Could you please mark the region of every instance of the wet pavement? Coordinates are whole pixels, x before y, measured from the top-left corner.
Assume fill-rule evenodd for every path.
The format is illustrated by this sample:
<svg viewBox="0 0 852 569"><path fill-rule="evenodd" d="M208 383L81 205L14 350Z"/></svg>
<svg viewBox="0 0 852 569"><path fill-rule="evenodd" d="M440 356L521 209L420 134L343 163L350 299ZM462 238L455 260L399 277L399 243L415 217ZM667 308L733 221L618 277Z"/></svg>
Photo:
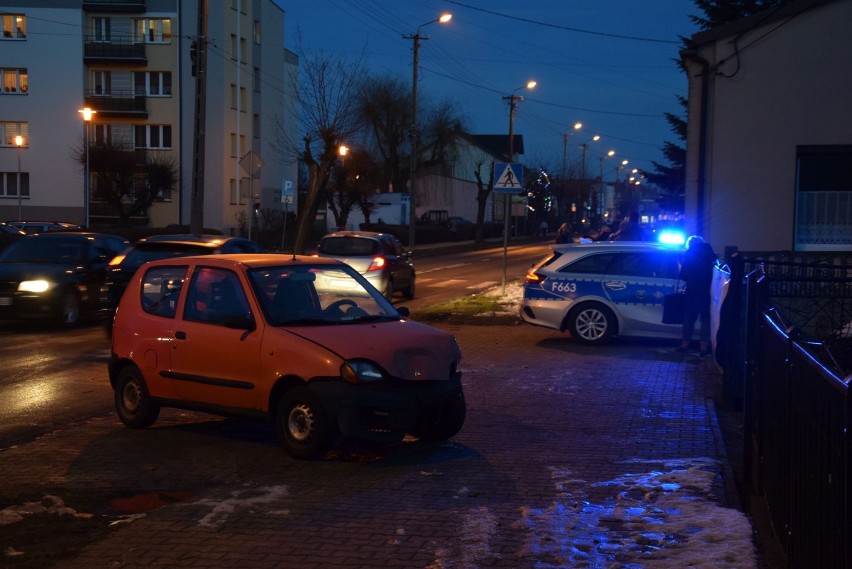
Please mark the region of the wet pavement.
<svg viewBox="0 0 852 569"><path fill-rule="evenodd" d="M433 445L412 440L390 447L369 449L350 444L339 447L320 461L293 461L278 446L272 426L166 409L153 427L142 432L125 429L113 415L92 419L0 452L0 509L49 494L63 503L51 515L80 516L113 524L97 539L83 544L76 554L50 566L66 568L239 567L275 568L398 567L402 568L557 567L758 567L749 520L740 512L712 400L720 377L704 359L675 352L673 343L622 339L599 349L577 345L558 332L519 324L508 326L441 326L457 335L464 357L462 368L469 416L462 432L449 442ZM0 558L1 566L24 566L30 544L21 541ZM0 532L13 536L18 524L5 522L0 510ZM73 504L73 495L88 495L87 510ZM23 512L18 516L49 515Z"/></svg>

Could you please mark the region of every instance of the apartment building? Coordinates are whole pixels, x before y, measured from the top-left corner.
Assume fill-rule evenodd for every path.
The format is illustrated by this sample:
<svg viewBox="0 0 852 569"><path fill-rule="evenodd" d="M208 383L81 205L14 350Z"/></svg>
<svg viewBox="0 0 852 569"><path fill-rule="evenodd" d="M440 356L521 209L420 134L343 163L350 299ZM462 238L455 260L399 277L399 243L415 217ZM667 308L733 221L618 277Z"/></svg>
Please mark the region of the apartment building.
<svg viewBox="0 0 852 569"><path fill-rule="evenodd" d="M0 49L0 219L59 219L104 227L124 222L156 227L189 223L193 172L196 78L202 74L193 63L193 51L198 48L198 1L173 0L28 0L4 2L0 9L3 30ZM292 88L298 61L283 45L284 12L270 0L222 0L208 2L204 169L204 226L235 234L245 224L257 199L266 207L280 207L282 187L296 183L296 164L277 151L280 132L295 128ZM171 187L151 183L157 165L175 173ZM118 164L132 161L130 178ZM81 110L93 110L88 122ZM151 195L150 206L143 197Z"/></svg>

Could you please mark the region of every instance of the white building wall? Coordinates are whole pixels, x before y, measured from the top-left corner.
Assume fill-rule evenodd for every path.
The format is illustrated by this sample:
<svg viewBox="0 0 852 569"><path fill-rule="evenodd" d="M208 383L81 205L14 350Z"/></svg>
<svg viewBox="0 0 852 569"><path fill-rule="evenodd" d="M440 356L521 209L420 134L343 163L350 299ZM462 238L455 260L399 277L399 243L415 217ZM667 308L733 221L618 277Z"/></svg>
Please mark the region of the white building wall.
<svg viewBox="0 0 852 569"><path fill-rule="evenodd" d="M698 54L713 65L723 62L709 77L707 160L704 233L717 251L731 244L745 250L787 250L793 247L797 145L851 145L852 121L852 68L847 60L852 48L852 36L848 32L848 25L852 20L852 0L839 0L803 13L780 26L777 20L750 31L737 38L725 37L702 46ZM687 215L692 220L697 215L698 155L700 116L700 82L696 77L697 65L687 74L691 77L687 177Z"/></svg>
<svg viewBox="0 0 852 569"><path fill-rule="evenodd" d="M48 218L83 223L84 177L82 166L71 157L78 147L83 148L83 122L78 110L83 107L83 59L80 9L60 8L40 2L7 2L3 6L4 11L27 15L27 38L23 40L0 40L0 68L26 68L29 76L29 92L25 94L0 94L0 121L28 122L29 140L20 152L22 172L29 172L30 198L22 200L23 218L28 219ZM0 146L0 171L17 172L18 149L13 146ZM0 219L18 219L18 199L2 197L0 201Z"/></svg>

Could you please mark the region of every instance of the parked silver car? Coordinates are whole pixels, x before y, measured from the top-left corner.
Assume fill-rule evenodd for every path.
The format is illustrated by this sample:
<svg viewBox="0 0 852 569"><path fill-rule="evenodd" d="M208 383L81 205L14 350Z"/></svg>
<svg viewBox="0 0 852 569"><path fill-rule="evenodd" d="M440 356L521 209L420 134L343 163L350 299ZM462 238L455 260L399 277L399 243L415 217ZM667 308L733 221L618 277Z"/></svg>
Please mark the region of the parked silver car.
<svg viewBox="0 0 852 569"><path fill-rule="evenodd" d="M410 258L412 253L405 251L399 240L391 234L362 231L340 231L326 235L321 239L317 249L318 256L340 260L351 266L364 276L367 280L387 297L391 298L396 291L400 291L405 298L410 299L414 298L415 286L415 269Z"/></svg>
<svg viewBox="0 0 852 569"><path fill-rule="evenodd" d="M575 243L553 246L551 254L533 267L527 274L520 311L521 318L529 323L568 332L575 341L587 344L603 344L616 335L675 339L680 338L682 326L662 323L664 296L675 291L679 284L679 263L684 247L645 242L598 242L594 243Z"/></svg>

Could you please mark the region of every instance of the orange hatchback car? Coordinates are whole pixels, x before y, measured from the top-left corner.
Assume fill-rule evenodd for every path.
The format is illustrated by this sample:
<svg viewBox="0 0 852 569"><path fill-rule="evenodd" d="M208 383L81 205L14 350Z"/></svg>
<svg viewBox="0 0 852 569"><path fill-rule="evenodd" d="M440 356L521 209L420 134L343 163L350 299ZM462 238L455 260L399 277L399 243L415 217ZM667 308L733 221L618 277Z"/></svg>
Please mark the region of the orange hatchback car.
<svg viewBox="0 0 852 569"><path fill-rule="evenodd" d="M129 428L145 428L155 423L161 407L176 407L229 415L242 415L274 421L286 451L296 458L313 458L330 449L337 437L388 443L401 440L407 433L431 441L450 439L463 427L466 411L459 367L461 353L453 335L408 319L405 309L399 311L355 270L336 260L275 254L235 254L165 259L149 262L136 271L115 315L109 371L118 416Z"/></svg>

